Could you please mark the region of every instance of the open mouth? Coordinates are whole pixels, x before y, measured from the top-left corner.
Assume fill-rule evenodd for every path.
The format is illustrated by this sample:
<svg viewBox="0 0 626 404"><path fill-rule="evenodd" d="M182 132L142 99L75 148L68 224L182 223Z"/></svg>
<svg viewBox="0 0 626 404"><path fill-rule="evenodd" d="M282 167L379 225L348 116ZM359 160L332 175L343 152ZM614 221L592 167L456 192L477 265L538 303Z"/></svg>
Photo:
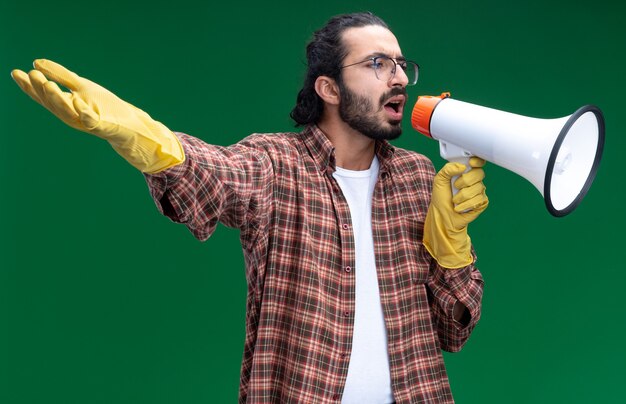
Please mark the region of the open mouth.
<svg viewBox="0 0 626 404"><path fill-rule="evenodd" d="M389 108L396 112L399 112L400 104L400 102L390 102L386 104L385 103L385 108Z"/></svg>
<svg viewBox="0 0 626 404"><path fill-rule="evenodd" d="M395 96L388 100L384 105L384 109L390 114L393 119L401 119L404 105L405 103L405 96Z"/></svg>

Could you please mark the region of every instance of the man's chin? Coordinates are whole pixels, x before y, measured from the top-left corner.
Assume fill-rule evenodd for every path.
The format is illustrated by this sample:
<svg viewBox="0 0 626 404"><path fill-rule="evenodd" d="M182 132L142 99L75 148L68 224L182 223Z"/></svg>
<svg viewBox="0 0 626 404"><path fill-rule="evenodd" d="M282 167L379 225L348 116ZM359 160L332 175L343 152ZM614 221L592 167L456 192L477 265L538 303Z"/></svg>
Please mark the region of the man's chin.
<svg viewBox="0 0 626 404"><path fill-rule="evenodd" d="M345 122L353 129L359 132L365 136L374 140L393 140L398 138L402 133L401 120L388 121L376 124L372 122L362 121L349 121L344 119Z"/></svg>
<svg viewBox="0 0 626 404"><path fill-rule="evenodd" d="M400 137L402 133L402 129L399 125L390 129L377 131L374 133L365 133L365 135L375 140L392 140L396 139Z"/></svg>
<svg viewBox="0 0 626 404"><path fill-rule="evenodd" d="M402 133L402 128L401 121L390 121L390 128L387 130L385 138L387 140L392 140L396 139L400 137Z"/></svg>
<svg viewBox="0 0 626 404"><path fill-rule="evenodd" d="M400 129L397 131L388 133L388 135L384 138L387 140L394 140L400 137L402 133L402 130Z"/></svg>

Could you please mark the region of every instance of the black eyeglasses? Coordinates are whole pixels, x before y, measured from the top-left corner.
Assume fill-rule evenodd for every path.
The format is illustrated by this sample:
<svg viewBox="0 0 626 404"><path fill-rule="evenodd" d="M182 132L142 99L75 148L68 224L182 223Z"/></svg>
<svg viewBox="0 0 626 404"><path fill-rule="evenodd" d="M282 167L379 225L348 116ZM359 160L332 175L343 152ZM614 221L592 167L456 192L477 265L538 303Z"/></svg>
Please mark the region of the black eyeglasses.
<svg viewBox="0 0 626 404"><path fill-rule="evenodd" d="M403 70L408 79L408 86L413 85L417 82L419 74L419 65L412 61L403 60L403 59L397 61L387 56L374 56L366 59L362 61L342 66L341 69L360 64L370 62L370 66L373 70L378 80L389 82L395 75L397 67L398 65Z"/></svg>

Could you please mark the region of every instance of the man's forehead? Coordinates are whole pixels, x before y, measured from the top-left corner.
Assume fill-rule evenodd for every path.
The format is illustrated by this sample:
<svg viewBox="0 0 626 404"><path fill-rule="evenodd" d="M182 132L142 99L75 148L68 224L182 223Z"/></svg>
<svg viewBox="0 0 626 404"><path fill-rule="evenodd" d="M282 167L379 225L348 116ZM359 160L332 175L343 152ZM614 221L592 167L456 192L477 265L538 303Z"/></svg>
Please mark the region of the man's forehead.
<svg viewBox="0 0 626 404"><path fill-rule="evenodd" d="M369 25L367 26L350 28L344 31L343 36L344 44L348 52L348 56L365 56L373 54L385 54L394 57L401 55L401 51L397 40L393 33L386 28L376 25Z"/></svg>

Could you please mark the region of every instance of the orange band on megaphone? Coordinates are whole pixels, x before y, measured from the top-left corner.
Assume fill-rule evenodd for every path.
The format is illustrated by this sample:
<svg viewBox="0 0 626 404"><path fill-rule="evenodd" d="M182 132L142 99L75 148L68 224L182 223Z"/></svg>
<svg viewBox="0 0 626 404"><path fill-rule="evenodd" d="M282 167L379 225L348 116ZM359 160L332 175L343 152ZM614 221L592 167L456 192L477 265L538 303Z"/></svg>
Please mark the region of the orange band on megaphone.
<svg viewBox="0 0 626 404"><path fill-rule="evenodd" d="M450 92L445 92L438 96L428 96L430 95L419 96L417 101L412 111L411 120L412 125L416 130L425 135L432 138L430 131L430 123L433 111L439 102L444 99L450 97Z"/></svg>

